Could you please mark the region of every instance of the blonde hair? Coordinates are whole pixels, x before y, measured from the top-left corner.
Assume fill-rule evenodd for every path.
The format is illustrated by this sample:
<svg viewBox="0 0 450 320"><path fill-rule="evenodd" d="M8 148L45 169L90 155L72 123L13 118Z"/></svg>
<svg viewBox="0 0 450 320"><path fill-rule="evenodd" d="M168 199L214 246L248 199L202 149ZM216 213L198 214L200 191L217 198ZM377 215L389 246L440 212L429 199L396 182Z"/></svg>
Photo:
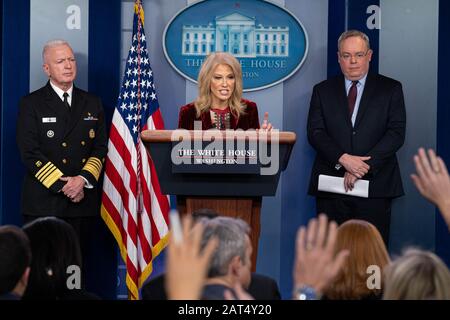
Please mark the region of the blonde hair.
<svg viewBox="0 0 450 320"><path fill-rule="evenodd" d="M338 227L338 232L335 250L336 253L342 250L349 250L350 253L341 271L338 275L335 280L325 292L326 297L330 299L360 299L372 294L376 295L381 294L381 289L369 289L367 285L368 274L367 273L367 268L372 265L378 266L383 274L384 269L388 264L390 260L385 244L379 232L375 226L366 221L353 219L349 220Z"/></svg>
<svg viewBox="0 0 450 320"><path fill-rule="evenodd" d="M448 269L441 259L432 252L409 248L386 269L385 287L383 299L388 300L423 300L427 299L442 300L446 300L450 299L450 273Z"/></svg>
<svg viewBox="0 0 450 320"><path fill-rule="evenodd" d="M216 52L209 55L203 63L198 76L198 85L199 91L198 96L194 104L197 112L197 118L204 112L208 111L211 107L212 100L211 95L211 80L215 70L218 65L227 65L232 69L235 79L235 86L232 94L229 100L229 106L232 114L237 118L242 114L244 114L245 107L241 101L243 88L242 79L242 70L239 62L235 57L228 53L224 52Z"/></svg>

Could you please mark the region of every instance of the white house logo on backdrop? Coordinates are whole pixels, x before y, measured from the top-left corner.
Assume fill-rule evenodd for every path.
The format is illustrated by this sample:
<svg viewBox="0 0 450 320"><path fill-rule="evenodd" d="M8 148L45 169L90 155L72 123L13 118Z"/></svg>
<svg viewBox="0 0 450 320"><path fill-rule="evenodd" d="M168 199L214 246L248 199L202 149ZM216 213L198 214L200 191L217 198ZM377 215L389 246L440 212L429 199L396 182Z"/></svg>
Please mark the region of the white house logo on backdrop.
<svg viewBox="0 0 450 320"><path fill-rule="evenodd" d="M299 20L285 9L267 1L259 0L242 0L237 2L226 0L205 0L187 7L174 16L166 27L163 38L163 46L166 57L171 65L184 77L194 82L205 57L212 52L221 51L228 52L234 55L241 63L244 81L244 91L251 91L269 87L285 80L294 74L301 66L305 60L308 48L308 40L306 31Z"/></svg>
<svg viewBox="0 0 450 320"><path fill-rule="evenodd" d="M265 27L261 25L256 25L254 17L249 17L239 13L234 13L223 16L216 17L214 22L206 26L183 25L182 41L182 55L206 55L211 52L218 51L230 52L237 57L289 57L289 27Z"/></svg>

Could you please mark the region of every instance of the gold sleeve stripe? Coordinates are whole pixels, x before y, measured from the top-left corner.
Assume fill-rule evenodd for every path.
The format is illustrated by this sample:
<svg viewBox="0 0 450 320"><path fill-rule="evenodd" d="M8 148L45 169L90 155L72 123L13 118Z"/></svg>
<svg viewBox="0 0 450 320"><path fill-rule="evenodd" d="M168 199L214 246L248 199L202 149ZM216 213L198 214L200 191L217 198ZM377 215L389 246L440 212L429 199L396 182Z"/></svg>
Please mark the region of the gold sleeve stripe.
<svg viewBox="0 0 450 320"><path fill-rule="evenodd" d="M55 170L49 175L48 176L42 183L43 183L45 187L50 188L63 174L60 170L56 168L56 170Z"/></svg>
<svg viewBox="0 0 450 320"><path fill-rule="evenodd" d="M48 166L50 167L38 177L38 179L41 183L45 178L45 177L56 169L57 168L53 165L50 165L52 166Z"/></svg>
<svg viewBox="0 0 450 320"><path fill-rule="evenodd" d="M99 173L98 169L91 165L85 165L83 169L84 170L90 172L94 177L98 182L99 175Z"/></svg>
<svg viewBox="0 0 450 320"><path fill-rule="evenodd" d="M36 178L39 179L41 178L39 177L47 171L47 169L48 169L54 165L51 162L47 162L35 175Z"/></svg>
<svg viewBox="0 0 450 320"><path fill-rule="evenodd" d="M92 162L97 163L101 168L102 164L102 163L100 159L95 157L91 157L87 160L90 161L94 161Z"/></svg>
<svg viewBox="0 0 450 320"><path fill-rule="evenodd" d="M90 157L83 168L83 170L90 172L95 178L98 181L102 168L102 164L100 160L100 159L94 157Z"/></svg>
<svg viewBox="0 0 450 320"><path fill-rule="evenodd" d="M100 171L102 167L102 161L101 163L100 159L94 157L90 157L88 161L92 161L92 163L97 165L99 169Z"/></svg>
<svg viewBox="0 0 450 320"><path fill-rule="evenodd" d="M87 164L88 164L96 168L96 170L100 171L101 170L101 166L96 162L91 160L88 160Z"/></svg>
<svg viewBox="0 0 450 320"><path fill-rule="evenodd" d="M54 166L53 165L51 169L50 169L44 174L39 178L39 181L42 182L56 170L59 170Z"/></svg>

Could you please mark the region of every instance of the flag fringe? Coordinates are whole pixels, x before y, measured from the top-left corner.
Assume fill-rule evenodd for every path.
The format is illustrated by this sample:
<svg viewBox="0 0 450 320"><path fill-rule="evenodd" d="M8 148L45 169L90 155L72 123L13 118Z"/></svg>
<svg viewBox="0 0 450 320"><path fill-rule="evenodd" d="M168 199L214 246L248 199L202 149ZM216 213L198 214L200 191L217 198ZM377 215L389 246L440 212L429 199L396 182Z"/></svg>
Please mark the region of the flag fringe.
<svg viewBox="0 0 450 320"><path fill-rule="evenodd" d="M153 261L163 250L167 246L169 239L170 232L158 241L158 243L151 248L152 252L152 259L149 263L145 268L139 277L137 285L130 277L127 270L126 281L127 287L129 291L129 300L138 300L139 296L139 290L153 271ZM101 205L101 216L106 224L113 235L119 247L122 259L126 266L127 258L127 251L126 247L123 242L122 236L117 226L114 222L104 205Z"/></svg>

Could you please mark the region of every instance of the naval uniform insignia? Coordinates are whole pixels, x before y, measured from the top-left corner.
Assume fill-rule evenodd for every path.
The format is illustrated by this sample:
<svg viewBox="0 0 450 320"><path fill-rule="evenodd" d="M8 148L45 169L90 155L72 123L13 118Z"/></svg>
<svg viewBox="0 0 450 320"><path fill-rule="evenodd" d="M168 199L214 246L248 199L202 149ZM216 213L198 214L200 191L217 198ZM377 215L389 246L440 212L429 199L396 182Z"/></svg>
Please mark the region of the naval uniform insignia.
<svg viewBox="0 0 450 320"><path fill-rule="evenodd" d="M96 138L95 137L95 131L92 129L90 129L89 133L89 137L92 139Z"/></svg>
<svg viewBox="0 0 450 320"><path fill-rule="evenodd" d="M48 130L47 133L47 137L52 138L54 137L54 131L52 130Z"/></svg>

